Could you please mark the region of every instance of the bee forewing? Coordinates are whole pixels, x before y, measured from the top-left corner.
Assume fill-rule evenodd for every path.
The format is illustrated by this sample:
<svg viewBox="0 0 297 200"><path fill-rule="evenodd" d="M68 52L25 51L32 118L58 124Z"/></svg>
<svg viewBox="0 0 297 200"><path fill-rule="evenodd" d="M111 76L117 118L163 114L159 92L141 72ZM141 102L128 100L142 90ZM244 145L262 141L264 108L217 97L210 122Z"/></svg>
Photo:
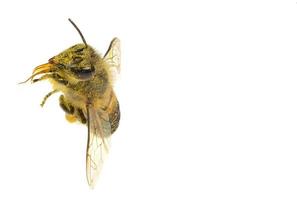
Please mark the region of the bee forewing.
<svg viewBox="0 0 297 200"><path fill-rule="evenodd" d="M100 173L103 166L104 161L106 158L109 150L109 146L111 133L111 127L107 113L102 112L95 110L93 106L87 106L88 126L88 140L86 158L86 166L87 180L90 187L93 188Z"/></svg>

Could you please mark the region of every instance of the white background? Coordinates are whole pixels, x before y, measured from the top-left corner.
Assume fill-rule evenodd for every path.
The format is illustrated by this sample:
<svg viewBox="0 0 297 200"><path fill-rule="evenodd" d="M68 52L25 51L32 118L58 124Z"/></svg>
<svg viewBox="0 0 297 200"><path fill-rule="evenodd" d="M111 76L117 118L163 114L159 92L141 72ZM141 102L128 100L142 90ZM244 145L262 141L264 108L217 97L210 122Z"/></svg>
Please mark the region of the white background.
<svg viewBox="0 0 297 200"><path fill-rule="evenodd" d="M288 199L297 199L297 27L297 5L295 0L268 0L156 1L29 1L12 1L0 2L0 67L1 113L0 140L0 199L154 199ZM86 41L104 54L112 38L116 36L122 40L122 73L116 88L121 107L122 117L120 127L113 137L111 152L95 189L89 189L85 176L85 154L87 134L86 126L66 123L63 112L58 105L58 94L50 98L43 109L39 105L44 95L51 90L49 83L18 85L16 84L28 77L34 67L45 62L59 52L81 41L79 35L68 21L68 17L72 18L84 33Z"/></svg>

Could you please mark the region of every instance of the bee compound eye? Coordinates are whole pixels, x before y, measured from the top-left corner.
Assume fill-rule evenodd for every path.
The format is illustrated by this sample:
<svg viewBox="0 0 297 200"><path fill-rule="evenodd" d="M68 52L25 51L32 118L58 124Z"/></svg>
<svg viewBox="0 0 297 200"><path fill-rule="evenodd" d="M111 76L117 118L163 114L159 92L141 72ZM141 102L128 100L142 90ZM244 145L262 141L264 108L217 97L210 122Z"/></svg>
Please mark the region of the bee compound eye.
<svg viewBox="0 0 297 200"><path fill-rule="evenodd" d="M78 78L83 79L83 80L88 79L93 76L94 71L95 71L93 66L89 66L91 67L75 68L71 68L71 70Z"/></svg>

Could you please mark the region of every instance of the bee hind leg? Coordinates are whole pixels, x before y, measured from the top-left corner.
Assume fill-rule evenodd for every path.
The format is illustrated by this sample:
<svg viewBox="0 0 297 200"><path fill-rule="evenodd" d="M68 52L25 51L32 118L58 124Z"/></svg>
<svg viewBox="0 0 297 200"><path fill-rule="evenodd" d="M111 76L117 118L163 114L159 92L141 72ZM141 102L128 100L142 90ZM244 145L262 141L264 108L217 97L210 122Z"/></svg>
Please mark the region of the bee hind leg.
<svg viewBox="0 0 297 200"><path fill-rule="evenodd" d="M76 110L77 116L79 119L79 120L82 124L86 124L87 123L87 119L83 111L81 110L83 109L77 108Z"/></svg>
<svg viewBox="0 0 297 200"><path fill-rule="evenodd" d="M83 109L78 108L74 108L74 113L72 114L66 113L66 116L65 116L68 121L72 123L73 122L77 121L77 120L83 124L86 124L87 123L87 119L85 115L82 110Z"/></svg>

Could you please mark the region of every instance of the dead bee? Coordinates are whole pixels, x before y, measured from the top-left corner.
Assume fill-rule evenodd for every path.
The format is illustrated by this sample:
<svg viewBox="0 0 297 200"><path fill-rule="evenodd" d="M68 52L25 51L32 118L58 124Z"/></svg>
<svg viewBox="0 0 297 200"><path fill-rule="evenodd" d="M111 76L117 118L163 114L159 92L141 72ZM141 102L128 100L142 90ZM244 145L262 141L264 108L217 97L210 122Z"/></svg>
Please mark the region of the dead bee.
<svg viewBox="0 0 297 200"><path fill-rule="evenodd" d="M53 86L53 90L45 96L41 104L43 107L48 97L57 92L61 92L62 94L59 99L60 107L66 112L66 119L70 122L78 121L88 126L88 136L86 158L86 171L88 184L93 187L99 174L108 151L111 134L118 128L120 117L119 103L112 87L114 75L120 72L120 41L116 38L113 39L107 51L103 57L98 54L86 41L78 28L70 18L69 20L80 35L84 43L77 44L69 48L57 55L49 59L48 63L40 65L33 70L32 76L22 83L29 81L35 83L44 80L49 80Z"/></svg>

